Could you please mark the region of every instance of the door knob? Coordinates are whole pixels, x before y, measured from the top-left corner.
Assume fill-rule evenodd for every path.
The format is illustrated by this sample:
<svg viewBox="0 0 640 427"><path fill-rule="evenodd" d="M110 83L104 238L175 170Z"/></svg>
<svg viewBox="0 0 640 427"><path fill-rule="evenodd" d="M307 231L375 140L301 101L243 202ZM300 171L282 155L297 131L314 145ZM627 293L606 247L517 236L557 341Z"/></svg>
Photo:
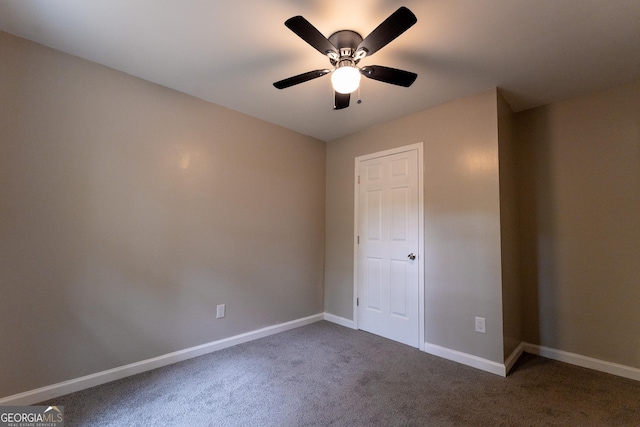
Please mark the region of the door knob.
<svg viewBox="0 0 640 427"><path fill-rule="evenodd" d="M416 256L414 253L410 253L408 256L408 259L413 260L415 260Z"/></svg>

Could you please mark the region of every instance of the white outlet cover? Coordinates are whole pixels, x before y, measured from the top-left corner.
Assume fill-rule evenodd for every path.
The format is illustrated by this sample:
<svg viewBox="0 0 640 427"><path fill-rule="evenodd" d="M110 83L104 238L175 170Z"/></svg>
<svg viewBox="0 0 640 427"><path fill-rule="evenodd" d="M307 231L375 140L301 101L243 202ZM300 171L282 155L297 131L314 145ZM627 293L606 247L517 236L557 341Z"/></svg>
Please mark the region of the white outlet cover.
<svg viewBox="0 0 640 427"><path fill-rule="evenodd" d="M217 318L221 318L225 317L225 304L219 304L221 305L217 305L216 319Z"/></svg>
<svg viewBox="0 0 640 427"><path fill-rule="evenodd" d="M478 332L482 333L486 333L486 325L485 318L479 317L475 317L475 330Z"/></svg>

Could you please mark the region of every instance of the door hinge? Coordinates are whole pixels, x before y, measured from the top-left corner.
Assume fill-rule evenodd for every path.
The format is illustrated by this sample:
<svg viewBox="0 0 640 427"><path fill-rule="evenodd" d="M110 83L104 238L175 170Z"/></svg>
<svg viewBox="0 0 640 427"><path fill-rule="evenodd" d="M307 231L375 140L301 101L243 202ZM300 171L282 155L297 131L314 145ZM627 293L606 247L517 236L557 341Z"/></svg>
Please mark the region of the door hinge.
<svg viewBox="0 0 640 427"><path fill-rule="evenodd" d="M359 236L357 236L357 244L359 244L360 243L359 238Z"/></svg>
<svg viewBox="0 0 640 427"><path fill-rule="evenodd" d="M360 183L360 176L358 176L358 181L357 181L359 185Z"/></svg>
<svg viewBox="0 0 640 427"><path fill-rule="evenodd" d="M357 298L357 306L359 306L359 298Z"/></svg>

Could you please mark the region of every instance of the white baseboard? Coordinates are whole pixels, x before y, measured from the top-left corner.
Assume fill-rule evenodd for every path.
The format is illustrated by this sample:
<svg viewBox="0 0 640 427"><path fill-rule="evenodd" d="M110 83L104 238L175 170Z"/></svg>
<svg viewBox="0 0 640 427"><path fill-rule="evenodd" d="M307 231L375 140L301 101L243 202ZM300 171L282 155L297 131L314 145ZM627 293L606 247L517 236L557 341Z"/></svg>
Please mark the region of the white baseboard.
<svg viewBox="0 0 640 427"><path fill-rule="evenodd" d="M505 369L507 376L508 374L524 351L525 343L521 342L517 347L505 361Z"/></svg>
<svg viewBox="0 0 640 427"><path fill-rule="evenodd" d="M0 406L21 405L30 405L95 386L206 354L306 325L322 320L326 320L356 330L355 322L329 313L321 313L315 315L268 327L178 351L104 371L25 392L6 397L0 399ZM504 364L429 343L424 343L424 352L505 377L523 352L542 356L551 359L638 381L640 381L640 369L596 359L580 355L533 344L521 343L507 359Z"/></svg>
<svg viewBox="0 0 640 427"><path fill-rule="evenodd" d="M324 320L349 328L353 329L357 329L354 321L338 316L328 313L324 312Z"/></svg>
<svg viewBox="0 0 640 427"><path fill-rule="evenodd" d="M55 384L6 397L0 399L0 406L23 405L30 405L47 400L126 377L224 349L233 346L323 320L324 316L321 312L315 315L245 333L152 358Z"/></svg>
<svg viewBox="0 0 640 427"><path fill-rule="evenodd" d="M469 366L502 376L506 376L510 371L523 352L537 355L558 361L630 379L640 381L640 369L597 359L577 354L522 342L505 361L504 365L483 358L453 350L432 344L425 343L425 352Z"/></svg>
<svg viewBox="0 0 640 427"><path fill-rule="evenodd" d="M525 352L545 357L551 359L591 369L638 381L640 381L640 369L623 365L600 360L581 355L532 344L524 343L524 350Z"/></svg>
<svg viewBox="0 0 640 427"><path fill-rule="evenodd" d="M504 364L499 363L473 355L472 355L425 342L424 351L430 354L453 361L491 373L505 377L508 371Z"/></svg>

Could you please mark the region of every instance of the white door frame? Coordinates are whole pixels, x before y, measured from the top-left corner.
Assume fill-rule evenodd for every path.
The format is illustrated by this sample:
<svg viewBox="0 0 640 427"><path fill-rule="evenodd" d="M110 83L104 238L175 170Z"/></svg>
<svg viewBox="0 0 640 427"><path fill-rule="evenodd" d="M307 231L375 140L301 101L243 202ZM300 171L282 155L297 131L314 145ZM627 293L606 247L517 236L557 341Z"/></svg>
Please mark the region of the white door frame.
<svg viewBox="0 0 640 427"><path fill-rule="evenodd" d="M413 150L417 150L418 154L418 198L419 212L418 225L419 233L418 254L419 282L418 286L419 298L418 328L419 332L419 349L425 351L425 315L424 311L425 303L424 241L424 173L423 142L413 144L409 145L360 156L355 158L354 181L354 234L353 238L354 246L354 277L353 300L353 316L355 328L358 329L358 309L357 305L358 291L358 253L359 249L358 242L359 206L359 193L358 174L360 162Z"/></svg>

